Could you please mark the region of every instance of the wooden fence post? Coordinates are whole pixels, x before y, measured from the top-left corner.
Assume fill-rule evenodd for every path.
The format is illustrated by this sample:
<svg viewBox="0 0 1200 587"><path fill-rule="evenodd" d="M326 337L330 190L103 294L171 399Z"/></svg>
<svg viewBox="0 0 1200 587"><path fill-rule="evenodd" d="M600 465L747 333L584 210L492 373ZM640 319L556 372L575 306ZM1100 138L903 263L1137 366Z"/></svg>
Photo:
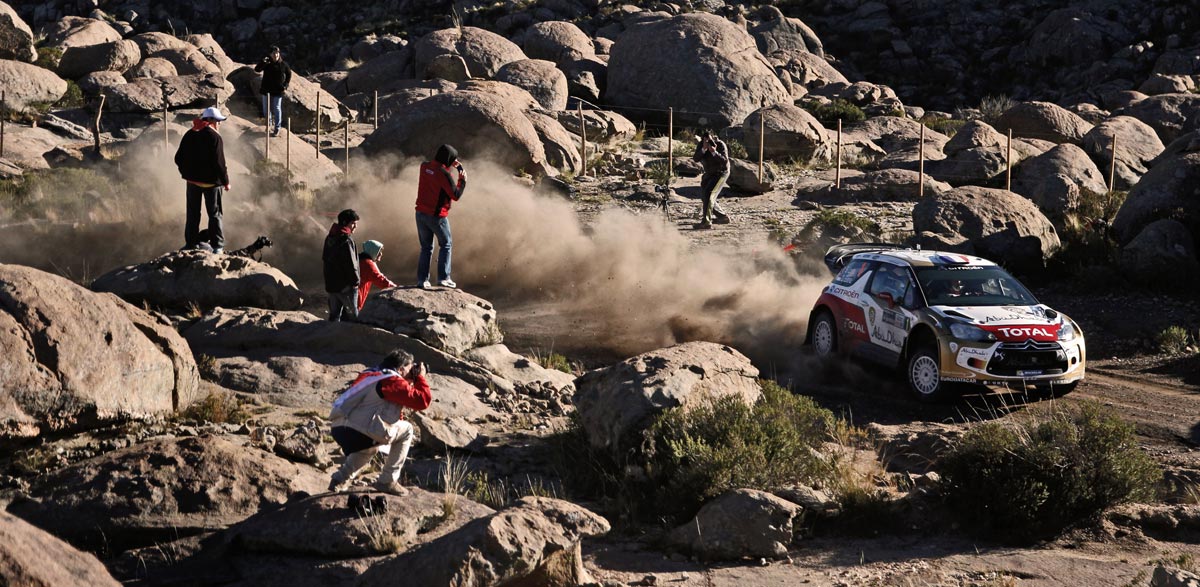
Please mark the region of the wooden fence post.
<svg viewBox="0 0 1200 587"><path fill-rule="evenodd" d="M100 126L103 107L106 99L105 93L100 93L100 101L97 110L93 131L94 145L95 155L99 158L101 154L100 134L101 130L101 126Z"/></svg>
<svg viewBox="0 0 1200 587"><path fill-rule="evenodd" d="M290 163L291 159L290 154L290 140L292 137L292 129L290 117L288 117L286 121L287 131L287 137L285 140L285 168L288 176L290 176Z"/></svg>
<svg viewBox="0 0 1200 587"><path fill-rule="evenodd" d="M918 198L922 200L924 193L924 179L925 175L924 170L925 158L924 154L925 132L925 125L921 123L919 150L919 175Z"/></svg>
<svg viewBox="0 0 1200 587"><path fill-rule="evenodd" d="M1117 136L1114 134L1111 147L1111 161L1108 186L1109 192L1115 191L1115 172L1117 160L1116 155Z"/></svg>
<svg viewBox="0 0 1200 587"><path fill-rule="evenodd" d="M0 91L0 157L4 157L4 143L5 127L6 123L5 120L7 116L8 110L6 99L6 91Z"/></svg>
<svg viewBox="0 0 1200 587"><path fill-rule="evenodd" d="M347 119L344 129L344 170L346 178L349 179L350 175L350 169L349 165L350 157L349 153L350 149L349 144L349 129L350 123Z"/></svg>
<svg viewBox="0 0 1200 587"><path fill-rule="evenodd" d="M578 101L578 111L580 124L581 148L582 170L581 176L587 176L587 158L586 135L586 125L582 108L582 101Z"/></svg>
<svg viewBox="0 0 1200 587"><path fill-rule="evenodd" d="M668 107L668 162L667 187L669 187L673 178L673 107Z"/></svg>
<svg viewBox="0 0 1200 587"><path fill-rule="evenodd" d="M318 89L316 98L315 125L316 142L315 143L315 157L319 160L320 152L321 130L321 119L320 92Z"/></svg>
<svg viewBox="0 0 1200 587"><path fill-rule="evenodd" d="M759 142L758 179L760 185L763 181L764 154L765 138L765 113L761 108L759 111L760 115Z"/></svg>
<svg viewBox="0 0 1200 587"><path fill-rule="evenodd" d="M1007 134L1006 159L1006 190L1011 191L1012 154L1012 129L1010 128Z"/></svg>
<svg viewBox="0 0 1200 587"><path fill-rule="evenodd" d="M836 157L835 188L840 190L842 166L842 142L843 122L840 117L838 120L837 132Z"/></svg>
<svg viewBox="0 0 1200 587"><path fill-rule="evenodd" d="M378 130L379 126L379 111L378 107L379 95L378 89L374 91L373 110L373 130Z"/></svg>

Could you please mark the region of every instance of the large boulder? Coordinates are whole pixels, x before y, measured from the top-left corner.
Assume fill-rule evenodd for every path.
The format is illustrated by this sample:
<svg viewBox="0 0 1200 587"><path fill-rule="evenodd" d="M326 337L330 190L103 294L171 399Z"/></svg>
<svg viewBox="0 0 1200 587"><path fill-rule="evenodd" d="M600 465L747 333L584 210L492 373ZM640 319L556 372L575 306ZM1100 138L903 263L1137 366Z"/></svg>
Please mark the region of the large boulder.
<svg viewBox="0 0 1200 587"><path fill-rule="evenodd" d="M245 308L213 310L183 332L193 349L212 358L211 374L225 387L263 396L273 402L292 406L327 407L332 394L344 387L346 382L365 366L377 364L382 357L396 348L402 348L427 365L431 373L458 378L479 389L513 390L512 384L482 369L476 365L435 349L417 339L357 323L331 322L302 311L278 311Z"/></svg>
<svg viewBox="0 0 1200 587"><path fill-rule="evenodd" d="M741 123L748 114L763 106L790 102L790 94L780 81L769 63L756 49L754 39L743 29L723 18L708 13L690 13L671 18L641 23L626 30L616 41L609 61L606 100L616 106L664 110L674 107L676 124L723 128ZM670 83L663 83L664 71L673 72Z"/></svg>
<svg viewBox="0 0 1200 587"><path fill-rule="evenodd" d="M1116 189L1128 190L1134 186L1149 168L1150 162L1163 152L1164 146L1153 128L1137 119L1129 116L1114 116L1096 125L1084 138L1083 147L1098 164L1102 173L1107 174L1110 170L1115 172ZM1116 162L1113 170L1114 145Z"/></svg>
<svg viewBox="0 0 1200 587"><path fill-rule="evenodd" d="M543 386L548 385L558 390L574 391L575 375L554 369L547 369L526 357L512 352L508 347L502 344L496 344L474 348L465 352L462 357L478 364L488 370L520 386Z"/></svg>
<svg viewBox="0 0 1200 587"><path fill-rule="evenodd" d="M759 195L773 190L776 174L774 166L769 163L764 163L760 173L758 163L736 158L730 158L730 172L727 183L731 190L730 195Z"/></svg>
<svg viewBox="0 0 1200 587"><path fill-rule="evenodd" d="M551 587L577 585L591 582L582 564L580 542L583 538L605 534L611 528L605 519L579 506L561 500L537 497L525 497L512 507L469 523L457 530L373 566L359 577L358 587L392 586L401 576L408 585L461 585L465 587L499 587L503 585L540 585Z"/></svg>
<svg viewBox="0 0 1200 587"><path fill-rule="evenodd" d="M1092 125L1076 114L1052 103L1035 101L1021 103L1011 108L1002 115L994 127L1003 134L1011 129L1015 137L1042 139L1058 143L1080 144L1085 134L1092 129Z"/></svg>
<svg viewBox="0 0 1200 587"><path fill-rule="evenodd" d="M141 53L137 44L129 40L121 40L94 45L71 47L64 52L56 70L60 76L70 79L77 79L95 71L114 71L123 73L141 62Z"/></svg>
<svg viewBox="0 0 1200 587"><path fill-rule="evenodd" d="M12 124L7 124L6 128L5 159L10 165L26 169L49 169L50 166L45 156L63 143L63 138L47 128ZM4 260L14 260L6 254Z"/></svg>
<svg viewBox="0 0 1200 587"><path fill-rule="evenodd" d="M566 130L576 135L586 132L586 138L589 143L598 142L612 144L633 138L637 132L637 127L627 118L615 112L603 110L583 110L583 118L581 122L578 111L561 111L553 114Z"/></svg>
<svg viewBox="0 0 1200 587"><path fill-rule="evenodd" d="M825 194L820 194L823 198L835 203L850 203L880 201L886 202L905 201L916 201L920 193L919 186L921 179L919 172L910 170L893 168L869 171L860 175L842 178L840 190L831 184ZM924 195L938 195L948 192L952 189L951 185L937 180L927 173L924 178Z"/></svg>
<svg viewBox="0 0 1200 587"><path fill-rule="evenodd" d="M414 43L416 74L418 78L425 79L429 65L436 56L448 54L459 55L466 62L470 76L491 79L505 64L528 58L518 46L499 35L477 27L467 27L445 29L431 32Z"/></svg>
<svg viewBox="0 0 1200 587"><path fill-rule="evenodd" d="M534 111L527 111L526 115L534 126L542 144L548 164L563 172L577 173L581 171L583 162L580 150L580 138L566 130L554 117Z"/></svg>
<svg viewBox="0 0 1200 587"><path fill-rule="evenodd" d="M215 436L164 438L124 448L60 469L39 479L30 490L31 500L12 503L9 511L63 538L84 546L142 546L208 531L222 529L243 520L265 508L279 506L300 493L315 494L325 490L329 477L313 468L289 462L270 453Z"/></svg>
<svg viewBox="0 0 1200 587"><path fill-rule="evenodd" d="M0 512L0 584L25 587L120 587L118 583L94 555L80 551L47 532L5 512Z"/></svg>
<svg viewBox="0 0 1200 587"><path fill-rule="evenodd" d="M618 451L655 416L668 409L680 407L685 409L725 396L738 397L748 404L754 404L762 394L756 378L759 373L747 357L730 347L710 342L689 342L635 356L609 367L588 372L577 379L575 401L581 424L591 445L597 448Z"/></svg>
<svg viewBox="0 0 1200 587"><path fill-rule="evenodd" d="M244 306L284 310L298 309L303 302L300 290L292 279L278 269L250 258L199 251L178 251L163 255L148 262L116 269L96 279L91 286L92 290L113 293L135 305L146 303L156 306L181 309L194 305L202 309L217 307L237 307Z"/></svg>
<svg viewBox="0 0 1200 587"><path fill-rule="evenodd" d="M1172 218L1183 223L1193 235L1200 234L1200 145L1193 144L1174 154L1161 158L1141 179L1129 193L1113 221L1113 227L1120 243L1127 244L1148 225L1156 220Z"/></svg>
<svg viewBox="0 0 1200 587"><path fill-rule="evenodd" d="M393 152L412 157L427 157L441 145L447 143L455 145L464 159L489 159L506 168L543 176L548 172L545 154L535 128L521 110L507 101L486 93L471 91L454 91L433 96L415 103L405 112L394 116L389 122L367 138L361 146L368 154Z"/></svg>
<svg viewBox="0 0 1200 587"><path fill-rule="evenodd" d="M84 46L117 41L121 39L122 35L104 20L74 16L66 16L45 28L42 32L45 36L43 46L57 48L64 51L71 47Z"/></svg>
<svg viewBox="0 0 1200 587"><path fill-rule="evenodd" d="M53 72L31 64L12 60L0 59L0 88L4 88L4 107L12 110L23 111L37 104L48 104L58 101L67 91L67 82Z"/></svg>
<svg viewBox="0 0 1200 587"><path fill-rule="evenodd" d="M1008 168L1007 151L999 148L978 147L964 149L937 160L927 160L925 168L926 173L953 186L958 186L988 183L1004 174Z"/></svg>
<svg viewBox="0 0 1200 587"><path fill-rule="evenodd" d="M823 46L815 32L801 20L784 16L778 7L764 5L758 12L759 21L749 27L749 32L754 38L760 52L764 55L769 55L777 51L807 52L820 57L824 56Z"/></svg>
<svg viewBox="0 0 1200 587"><path fill-rule="evenodd" d="M413 50L407 46L403 49L385 53L366 62L350 71L343 82L346 94L357 93L370 93L374 91L385 93L389 86L397 80L406 79L413 77Z"/></svg>
<svg viewBox="0 0 1200 587"><path fill-rule="evenodd" d="M128 113L142 113L161 112L163 106L165 85L167 106L172 109L195 107L206 107L215 103L224 103L234 92L233 86L217 73L203 75L183 75L172 77L152 79L146 78L132 80L125 84L110 87L105 108L113 112Z"/></svg>
<svg viewBox="0 0 1200 587"><path fill-rule="evenodd" d="M1119 262L1122 271L1131 281L1158 286L1191 287L1200 279L1200 268L1194 236L1183 223L1170 219L1161 219L1150 223L1121 250Z"/></svg>
<svg viewBox="0 0 1200 587"><path fill-rule="evenodd" d="M1120 114L1136 118L1154 129L1164 144L1168 144L1188 132L1196 129L1200 118L1200 95L1191 93L1167 94L1145 98L1125 108Z"/></svg>
<svg viewBox="0 0 1200 587"><path fill-rule="evenodd" d="M759 157L760 131L764 156L768 158L796 159L803 162L810 162L815 160L826 161L833 158L836 138L831 142L828 132L814 116L804 109L791 104L777 104L757 110L748 116L742 124L742 131L748 154L753 158Z"/></svg>
<svg viewBox="0 0 1200 587"><path fill-rule="evenodd" d="M248 553L337 558L353 558L383 555L410 550L418 545L438 539L472 521L496 513L492 509L463 497L433 493L414 488L403 498L386 494L370 495L363 493L330 493L290 502L277 509L261 512L230 528L224 535L224 539L237 545L240 556ZM384 506L365 511L347 506L348 499L367 497ZM443 505L453 499L454 507L449 517Z"/></svg>
<svg viewBox="0 0 1200 587"><path fill-rule="evenodd" d="M215 40L211 34L206 33L204 34L194 34L184 37L184 40L196 47L203 56L218 67L222 75L227 76L240 66L229 57L219 43Z"/></svg>
<svg viewBox="0 0 1200 587"><path fill-rule="evenodd" d="M563 110L567 107L568 90L566 77L551 61L528 59L511 62L500 68L495 77L499 81L508 83L527 90L542 108L550 111Z"/></svg>
<svg viewBox="0 0 1200 587"><path fill-rule="evenodd" d="M921 199L913 209L913 223L918 242L928 249L945 250L983 256L1015 270L1035 270L1044 267L1046 262L1060 247L1060 240L1051 222L1033 202L1017 194L1004 190L969 186Z"/></svg>
<svg viewBox="0 0 1200 587"><path fill-rule="evenodd" d="M765 492L751 489L738 489L729 492L705 504L692 520L674 529L667 538L670 542L707 560L738 560L749 557L779 558L785 556L799 529L797 522L804 514L804 507Z"/></svg>
<svg viewBox="0 0 1200 587"><path fill-rule="evenodd" d="M418 288L392 288L381 292L369 300L359 314L359 321L396 333L414 337L438 349L458 356L472 348L499 343L503 337L499 329L495 309L488 301L458 289L440 288L434 291Z"/></svg>
<svg viewBox="0 0 1200 587"><path fill-rule="evenodd" d="M1014 170L1012 191L1031 199L1051 218L1060 219L1066 214L1075 210L1086 193L1101 194L1107 192L1106 182L1100 171L1082 148L1072 144L1062 144L1043 154L1023 162Z"/></svg>
<svg viewBox="0 0 1200 587"><path fill-rule="evenodd" d="M595 48L591 38L573 23L562 21L548 21L537 23L527 29L523 42L524 53L531 59L549 61L559 65L565 65L578 60L595 56Z"/></svg>
<svg viewBox="0 0 1200 587"><path fill-rule="evenodd" d="M111 295L91 292L63 278L24 266L0 264L0 347L5 349L0 359L0 429L0 436L29 436L61 430L73 430L124 419L167 415L192 403L198 395L199 377L189 347L173 329Z"/></svg>
<svg viewBox="0 0 1200 587"><path fill-rule="evenodd" d="M848 86L850 82L845 76L823 57L806 51L792 50L788 51L775 51L769 54L769 61L782 75L786 75L791 82L806 89L817 88L831 84L843 84Z"/></svg>
<svg viewBox="0 0 1200 587"><path fill-rule="evenodd" d="M130 81L141 78L160 78L178 76L178 70L170 61L157 57L151 57L143 60L132 68L125 72L125 79Z"/></svg>
<svg viewBox="0 0 1200 587"><path fill-rule="evenodd" d="M27 62L31 62L37 59L37 53L34 46L34 34L26 22L6 3L0 1L0 59L6 59Z"/></svg>

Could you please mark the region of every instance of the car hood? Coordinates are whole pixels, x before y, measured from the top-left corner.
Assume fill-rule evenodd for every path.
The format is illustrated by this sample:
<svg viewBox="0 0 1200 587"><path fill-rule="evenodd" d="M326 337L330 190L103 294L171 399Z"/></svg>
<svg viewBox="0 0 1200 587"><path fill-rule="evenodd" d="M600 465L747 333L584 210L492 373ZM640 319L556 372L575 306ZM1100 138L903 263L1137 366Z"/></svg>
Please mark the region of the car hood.
<svg viewBox="0 0 1200 587"><path fill-rule="evenodd" d="M1064 317L1043 305L1030 306L935 306L930 309L949 319L967 322L990 332L999 340L1008 342L1029 340L1040 341L1053 341L1057 339L1058 331L1062 327Z"/></svg>

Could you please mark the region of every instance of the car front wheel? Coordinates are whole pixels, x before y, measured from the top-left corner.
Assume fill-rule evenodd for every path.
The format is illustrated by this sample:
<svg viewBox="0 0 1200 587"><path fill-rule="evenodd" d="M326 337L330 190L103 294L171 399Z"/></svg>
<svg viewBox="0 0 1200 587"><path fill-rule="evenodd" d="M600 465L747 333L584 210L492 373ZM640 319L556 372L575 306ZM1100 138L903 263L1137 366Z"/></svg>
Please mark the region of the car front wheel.
<svg viewBox="0 0 1200 587"><path fill-rule="evenodd" d="M832 315L827 312L823 312L817 316L813 325L812 336L812 344L814 352L818 357L827 357L837 353L837 333L835 323Z"/></svg>
<svg viewBox="0 0 1200 587"><path fill-rule="evenodd" d="M923 345L910 355L907 367L907 379L910 390L920 400L924 402L940 401L944 398L946 384L941 380L940 375L939 353L937 347L933 345Z"/></svg>

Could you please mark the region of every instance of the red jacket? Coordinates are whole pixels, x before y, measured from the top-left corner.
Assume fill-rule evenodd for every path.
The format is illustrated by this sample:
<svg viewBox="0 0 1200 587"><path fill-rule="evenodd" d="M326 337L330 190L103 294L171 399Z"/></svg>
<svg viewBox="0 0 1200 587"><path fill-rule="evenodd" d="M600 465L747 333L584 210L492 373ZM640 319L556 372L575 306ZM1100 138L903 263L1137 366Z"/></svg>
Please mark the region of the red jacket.
<svg viewBox="0 0 1200 587"><path fill-rule="evenodd" d="M364 256L360 258L360 283L358 289L357 309L362 309L373 285L377 285L381 288L390 288L398 286L381 273L378 269L376 262L370 258Z"/></svg>
<svg viewBox="0 0 1200 587"><path fill-rule="evenodd" d="M414 382L400 376L393 376L382 380L377 384L376 389L381 397L386 401L416 411L422 411L429 407L431 400L431 390L424 376L416 376ZM350 387L367 377L378 375L378 371L365 371L359 375Z"/></svg>
<svg viewBox="0 0 1200 587"><path fill-rule="evenodd" d="M415 208L418 212L439 217L446 217L449 212L452 202L460 199L465 187L465 176L459 172L457 184L454 182L450 167L444 165L437 161L428 161L421 164L417 199Z"/></svg>

